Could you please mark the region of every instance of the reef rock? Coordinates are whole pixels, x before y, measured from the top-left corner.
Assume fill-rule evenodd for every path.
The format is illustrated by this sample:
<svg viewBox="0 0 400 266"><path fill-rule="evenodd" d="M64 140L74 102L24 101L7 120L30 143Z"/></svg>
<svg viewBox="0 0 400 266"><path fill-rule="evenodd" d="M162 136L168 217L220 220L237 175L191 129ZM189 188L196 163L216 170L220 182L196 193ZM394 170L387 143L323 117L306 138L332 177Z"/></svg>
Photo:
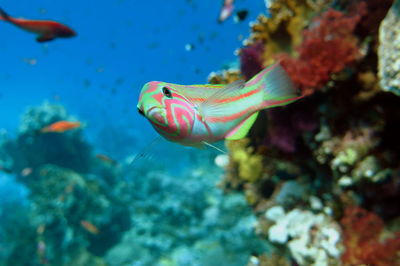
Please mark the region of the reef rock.
<svg viewBox="0 0 400 266"><path fill-rule="evenodd" d="M400 1L398 0L393 3L393 4L386 17L382 22L380 27L379 34L380 45L378 53L379 55L379 68L380 84L384 91L390 91L400 96Z"/></svg>

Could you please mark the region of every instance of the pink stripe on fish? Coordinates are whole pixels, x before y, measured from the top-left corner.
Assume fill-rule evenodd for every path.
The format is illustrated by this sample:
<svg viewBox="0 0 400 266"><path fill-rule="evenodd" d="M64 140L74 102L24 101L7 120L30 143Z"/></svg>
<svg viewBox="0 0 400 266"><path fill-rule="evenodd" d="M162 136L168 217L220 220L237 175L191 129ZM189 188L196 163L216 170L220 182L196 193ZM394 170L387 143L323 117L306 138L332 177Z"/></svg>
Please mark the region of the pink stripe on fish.
<svg viewBox="0 0 400 266"><path fill-rule="evenodd" d="M232 115L227 116L215 117L207 117L207 121L210 122L218 123L221 122L229 122L229 121L237 119L246 115L247 114L251 113L249 112L254 112L257 107L253 106L250 107L245 109Z"/></svg>
<svg viewBox="0 0 400 266"><path fill-rule="evenodd" d="M278 101L272 100L268 100L263 102L263 106L267 107L271 106L280 105L293 101L297 100L304 97L305 96L299 96L297 97L291 98L283 100Z"/></svg>
<svg viewBox="0 0 400 266"><path fill-rule="evenodd" d="M229 103L240 100L241 99L251 96L259 92L261 90L257 89L256 89L240 95L222 99L215 99L215 101L213 102L220 103ZM197 102L203 102L207 99L203 98L191 98L192 101Z"/></svg>

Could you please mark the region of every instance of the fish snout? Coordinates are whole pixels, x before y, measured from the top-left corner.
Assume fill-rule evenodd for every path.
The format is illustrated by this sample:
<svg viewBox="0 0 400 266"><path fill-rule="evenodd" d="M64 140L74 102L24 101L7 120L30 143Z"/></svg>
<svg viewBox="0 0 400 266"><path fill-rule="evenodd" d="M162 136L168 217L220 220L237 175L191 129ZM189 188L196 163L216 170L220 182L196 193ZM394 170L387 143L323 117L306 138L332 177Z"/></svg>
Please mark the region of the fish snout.
<svg viewBox="0 0 400 266"><path fill-rule="evenodd" d="M137 109L139 114L143 116L145 116L145 115L142 109L138 106Z"/></svg>

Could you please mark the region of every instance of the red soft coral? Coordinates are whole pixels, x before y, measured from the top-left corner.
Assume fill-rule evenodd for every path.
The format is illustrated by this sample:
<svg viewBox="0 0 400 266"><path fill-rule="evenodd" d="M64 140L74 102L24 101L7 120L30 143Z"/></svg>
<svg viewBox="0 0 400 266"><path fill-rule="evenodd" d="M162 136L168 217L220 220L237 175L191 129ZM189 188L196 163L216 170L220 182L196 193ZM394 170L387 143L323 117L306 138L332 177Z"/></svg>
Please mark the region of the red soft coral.
<svg viewBox="0 0 400 266"><path fill-rule="evenodd" d="M342 262L346 265L362 265L385 266L399 265L400 259L398 252L400 251L400 232L396 233L394 238L388 239L384 241L380 241L381 234L383 230L384 224L382 220L375 214L367 211L358 207L349 207L345 210L345 214L341 221L344 237L345 252L342 257Z"/></svg>
<svg viewBox="0 0 400 266"><path fill-rule="evenodd" d="M330 79L330 75L341 71L348 64L354 61L358 54L359 49L357 45L357 39L353 34L355 27L365 13L365 4L361 3L353 15L347 15L342 12L330 9L315 20L311 28L303 32L303 42L297 49L299 54L298 58L292 58L286 54L278 56L283 66L287 71L295 83L299 85L304 94L309 94L321 87Z"/></svg>

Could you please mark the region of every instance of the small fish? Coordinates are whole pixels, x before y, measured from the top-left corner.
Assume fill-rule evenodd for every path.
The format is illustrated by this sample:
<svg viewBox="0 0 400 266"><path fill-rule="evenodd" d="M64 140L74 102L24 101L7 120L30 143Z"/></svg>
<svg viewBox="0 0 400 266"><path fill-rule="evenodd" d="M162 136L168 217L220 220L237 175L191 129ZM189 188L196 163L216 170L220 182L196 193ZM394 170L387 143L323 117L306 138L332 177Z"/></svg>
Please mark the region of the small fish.
<svg viewBox="0 0 400 266"><path fill-rule="evenodd" d="M42 224L38 226L36 231L38 235L39 235L43 234L46 228L45 224Z"/></svg>
<svg viewBox="0 0 400 266"><path fill-rule="evenodd" d="M58 121L58 122L53 123L41 129L41 132L44 133L53 132L57 133L61 133L77 128L81 127L81 123L79 122L62 121Z"/></svg>
<svg viewBox="0 0 400 266"><path fill-rule="evenodd" d="M99 234L99 229L94 225L90 222L86 220L81 220L80 223L83 228L90 233L95 235Z"/></svg>
<svg viewBox="0 0 400 266"><path fill-rule="evenodd" d="M224 0L223 5L220 12L218 20L219 24L220 23L224 22L228 17L230 17L234 9L234 5L233 4L234 0Z"/></svg>
<svg viewBox="0 0 400 266"><path fill-rule="evenodd" d="M29 167L24 168L21 172L21 175L24 177L29 176L33 171L33 169Z"/></svg>
<svg viewBox="0 0 400 266"><path fill-rule="evenodd" d="M109 156L102 154L96 154L95 157L103 161L104 162L114 165L115 165L119 164L114 160L109 157Z"/></svg>
<svg viewBox="0 0 400 266"><path fill-rule="evenodd" d="M195 48L194 44L188 43L185 45L185 50L187 51L191 51L195 49Z"/></svg>
<svg viewBox="0 0 400 266"><path fill-rule="evenodd" d="M28 64L33 66L37 64L37 59L35 58L23 58L23 61Z"/></svg>
<svg viewBox="0 0 400 266"><path fill-rule="evenodd" d="M207 145L212 146L210 143L226 139L240 139L245 137L256 119L258 112L264 109L288 104L302 97L297 95L292 81L280 64L274 64L260 72L247 82L239 81L227 85L223 84L217 85L181 85L156 81L145 84L141 91L137 107L139 113L147 118L158 133L166 139L186 146L203 147Z"/></svg>
<svg viewBox="0 0 400 266"><path fill-rule="evenodd" d="M54 21L44 20L33 20L18 18L14 18L8 15L4 10L0 8L0 20L8 22L26 31L34 33L38 35L37 39L36 37L37 42L45 42L50 41L56 38L67 38L76 36L76 32L67 26L58 22Z"/></svg>
<svg viewBox="0 0 400 266"><path fill-rule="evenodd" d="M243 21L247 18L248 14L248 10L244 9L242 10L240 10L236 12L234 19L235 22L238 23Z"/></svg>

